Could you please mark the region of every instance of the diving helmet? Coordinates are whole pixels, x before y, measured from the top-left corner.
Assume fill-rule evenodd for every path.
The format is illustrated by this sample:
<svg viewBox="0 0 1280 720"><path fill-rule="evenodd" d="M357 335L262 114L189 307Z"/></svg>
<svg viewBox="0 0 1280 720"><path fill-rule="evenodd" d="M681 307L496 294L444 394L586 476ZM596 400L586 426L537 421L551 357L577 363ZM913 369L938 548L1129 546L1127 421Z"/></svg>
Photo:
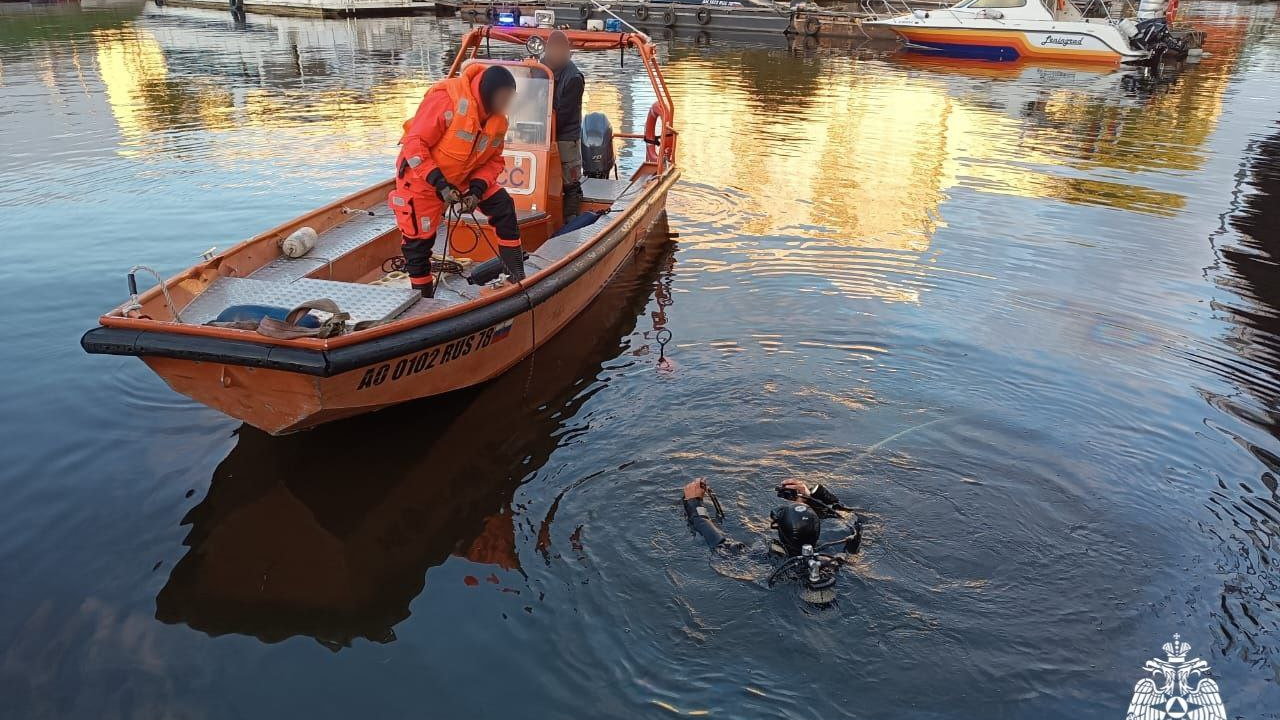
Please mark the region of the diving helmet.
<svg viewBox="0 0 1280 720"><path fill-rule="evenodd" d="M776 509L771 513L773 527L777 529L780 542L788 554L794 556L799 555L805 545L817 546L821 530L821 520L817 513L807 505L802 503L795 503Z"/></svg>

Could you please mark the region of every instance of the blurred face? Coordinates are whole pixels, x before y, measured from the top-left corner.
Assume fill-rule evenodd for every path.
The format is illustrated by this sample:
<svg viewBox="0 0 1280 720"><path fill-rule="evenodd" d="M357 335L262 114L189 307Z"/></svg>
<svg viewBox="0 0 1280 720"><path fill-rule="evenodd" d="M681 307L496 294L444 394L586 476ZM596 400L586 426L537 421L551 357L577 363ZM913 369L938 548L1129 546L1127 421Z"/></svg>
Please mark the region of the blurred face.
<svg viewBox="0 0 1280 720"><path fill-rule="evenodd" d="M490 110L491 114L507 115L516 94L515 88L505 87L496 91L492 97Z"/></svg>
<svg viewBox="0 0 1280 720"><path fill-rule="evenodd" d="M542 60L548 67L558 70L569 63L571 52L569 45L565 43L555 42L548 42L545 48Z"/></svg>

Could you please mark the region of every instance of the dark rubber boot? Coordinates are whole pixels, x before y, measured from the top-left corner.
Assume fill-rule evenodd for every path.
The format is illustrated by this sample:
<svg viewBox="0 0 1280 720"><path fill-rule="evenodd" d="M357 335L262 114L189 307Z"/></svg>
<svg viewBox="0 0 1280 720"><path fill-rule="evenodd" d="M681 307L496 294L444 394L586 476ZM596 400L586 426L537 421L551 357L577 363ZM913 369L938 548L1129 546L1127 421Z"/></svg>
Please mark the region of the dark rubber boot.
<svg viewBox="0 0 1280 720"><path fill-rule="evenodd" d="M580 214L583 197L583 193L580 181L563 187L563 218L565 223L569 222L573 218Z"/></svg>
<svg viewBox="0 0 1280 720"><path fill-rule="evenodd" d="M524 254L522 248L517 246L513 247L504 245L499 247L499 256L507 273L513 281L521 282L525 279L524 260Z"/></svg>
<svg viewBox="0 0 1280 720"><path fill-rule="evenodd" d="M412 288L420 291L422 298L433 298L435 291L434 276L429 275L424 278L414 277L410 278Z"/></svg>

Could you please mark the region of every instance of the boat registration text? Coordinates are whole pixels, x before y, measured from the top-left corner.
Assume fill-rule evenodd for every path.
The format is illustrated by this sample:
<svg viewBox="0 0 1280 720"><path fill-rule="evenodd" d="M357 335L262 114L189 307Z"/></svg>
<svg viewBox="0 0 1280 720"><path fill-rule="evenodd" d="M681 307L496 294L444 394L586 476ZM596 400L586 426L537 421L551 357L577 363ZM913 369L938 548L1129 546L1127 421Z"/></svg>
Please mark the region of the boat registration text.
<svg viewBox="0 0 1280 720"><path fill-rule="evenodd" d="M457 360L505 339L510 333L513 322L509 320L463 338L457 339L443 345L430 348L418 354L366 369L357 387L357 391L381 385L388 381L394 382L421 373Z"/></svg>

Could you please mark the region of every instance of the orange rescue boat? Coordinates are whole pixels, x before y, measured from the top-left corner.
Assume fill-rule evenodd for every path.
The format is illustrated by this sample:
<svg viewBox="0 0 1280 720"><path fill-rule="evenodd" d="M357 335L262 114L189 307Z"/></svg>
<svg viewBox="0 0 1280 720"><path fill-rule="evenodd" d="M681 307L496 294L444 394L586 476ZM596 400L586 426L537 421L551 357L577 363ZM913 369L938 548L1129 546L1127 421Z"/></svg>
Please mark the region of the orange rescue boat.
<svg viewBox="0 0 1280 720"><path fill-rule="evenodd" d="M553 74L535 58L550 29L482 26L466 35L449 73L452 78L469 63L505 64L517 78L518 92L504 151L507 169L500 181L516 201L526 258L526 280L473 284L467 277L496 256L493 229L473 216L444 222L435 249L454 261L438 275L436 298L423 298L383 266L400 255L401 236L386 200L394 182L390 180L341 199L218 254L111 310L81 340L88 353L138 356L178 392L272 434L281 434L482 383L512 368L581 312L629 259L664 212L667 193L678 178L673 104L648 36L631 32L566 31L576 50L636 50L656 94L644 134L615 133L613 137L646 142L646 160L629 179L589 177L583 181L583 210L601 214L593 224L562 233L560 162L554 139ZM326 337L297 337L212 323L231 306L305 307L322 298L329 312L300 310L337 333ZM492 41L524 44L532 57L514 62L481 58L478 51ZM315 230L314 247L297 257L286 256L281 243L305 228Z"/></svg>

